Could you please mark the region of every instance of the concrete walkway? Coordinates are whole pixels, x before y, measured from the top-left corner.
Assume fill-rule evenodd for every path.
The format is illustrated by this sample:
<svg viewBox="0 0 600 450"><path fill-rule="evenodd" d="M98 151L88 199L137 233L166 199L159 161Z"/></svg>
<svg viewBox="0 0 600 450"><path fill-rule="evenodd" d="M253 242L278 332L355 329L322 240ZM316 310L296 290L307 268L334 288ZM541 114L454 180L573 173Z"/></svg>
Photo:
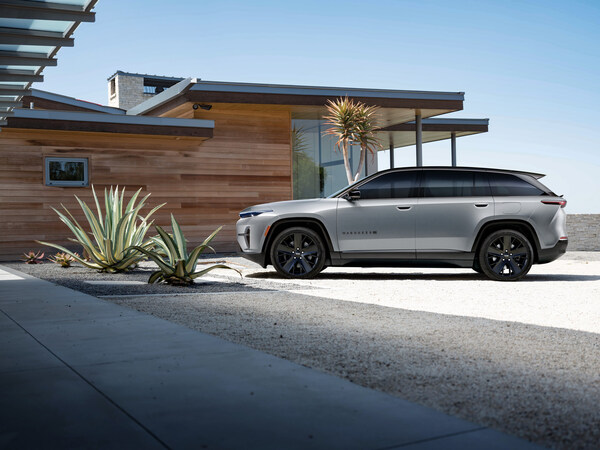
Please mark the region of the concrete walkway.
<svg viewBox="0 0 600 450"><path fill-rule="evenodd" d="M516 449L537 447L518 439L278 358L71 290L0 266L0 448L101 448L316 449Z"/></svg>

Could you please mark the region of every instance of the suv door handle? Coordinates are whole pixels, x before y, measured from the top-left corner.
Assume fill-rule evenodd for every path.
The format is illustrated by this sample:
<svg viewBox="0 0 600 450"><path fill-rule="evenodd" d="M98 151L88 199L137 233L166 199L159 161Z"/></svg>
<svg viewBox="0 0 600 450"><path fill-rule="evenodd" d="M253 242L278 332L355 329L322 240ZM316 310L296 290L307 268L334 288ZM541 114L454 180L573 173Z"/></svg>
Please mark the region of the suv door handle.
<svg viewBox="0 0 600 450"><path fill-rule="evenodd" d="M397 206L397 209L400 210L409 210L413 207L411 206Z"/></svg>
<svg viewBox="0 0 600 450"><path fill-rule="evenodd" d="M475 207L481 208L486 207L490 204L486 203L477 203L476 202Z"/></svg>

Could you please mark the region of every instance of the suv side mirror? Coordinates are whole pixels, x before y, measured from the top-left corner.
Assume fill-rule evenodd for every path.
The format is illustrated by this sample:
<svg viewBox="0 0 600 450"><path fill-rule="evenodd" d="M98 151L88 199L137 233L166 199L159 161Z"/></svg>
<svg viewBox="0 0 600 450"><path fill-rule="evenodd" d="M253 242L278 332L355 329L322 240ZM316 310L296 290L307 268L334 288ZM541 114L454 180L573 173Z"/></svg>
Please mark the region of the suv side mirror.
<svg viewBox="0 0 600 450"><path fill-rule="evenodd" d="M361 198L361 194L359 190L352 190L348 192L346 198L350 201L358 200Z"/></svg>

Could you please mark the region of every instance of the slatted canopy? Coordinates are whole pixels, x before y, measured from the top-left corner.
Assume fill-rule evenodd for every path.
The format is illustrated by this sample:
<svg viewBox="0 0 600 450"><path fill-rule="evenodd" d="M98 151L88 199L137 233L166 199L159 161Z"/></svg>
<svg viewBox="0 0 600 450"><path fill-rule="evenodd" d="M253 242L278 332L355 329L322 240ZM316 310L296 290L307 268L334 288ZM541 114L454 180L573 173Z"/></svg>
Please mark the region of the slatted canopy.
<svg viewBox="0 0 600 450"><path fill-rule="evenodd" d="M91 11L98 0L54 0L50 1L34 0L0 0L0 126L6 125L6 117L13 115L13 108L20 106L22 97L29 94L32 83L43 81L42 71L48 66L57 66L56 56L61 47L70 47L74 45L73 33L81 22L95 22L95 13Z"/></svg>

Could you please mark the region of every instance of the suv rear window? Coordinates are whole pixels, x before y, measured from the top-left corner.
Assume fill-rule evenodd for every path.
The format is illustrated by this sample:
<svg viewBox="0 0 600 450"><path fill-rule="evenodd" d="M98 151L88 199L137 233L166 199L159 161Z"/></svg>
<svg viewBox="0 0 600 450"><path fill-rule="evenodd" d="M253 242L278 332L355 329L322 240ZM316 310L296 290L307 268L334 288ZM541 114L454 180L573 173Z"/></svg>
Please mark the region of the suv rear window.
<svg viewBox="0 0 600 450"><path fill-rule="evenodd" d="M484 173L472 171L425 170L423 172L422 193L423 197L462 197L485 196L490 196L491 192L487 177Z"/></svg>
<svg viewBox="0 0 600 450"><path fill-rule="evenodd" d="M492 191L492 195L497 196L534 196L547 195L544 191L523 179L515 175L496 173L490 173L490 183Z"/></svg>

